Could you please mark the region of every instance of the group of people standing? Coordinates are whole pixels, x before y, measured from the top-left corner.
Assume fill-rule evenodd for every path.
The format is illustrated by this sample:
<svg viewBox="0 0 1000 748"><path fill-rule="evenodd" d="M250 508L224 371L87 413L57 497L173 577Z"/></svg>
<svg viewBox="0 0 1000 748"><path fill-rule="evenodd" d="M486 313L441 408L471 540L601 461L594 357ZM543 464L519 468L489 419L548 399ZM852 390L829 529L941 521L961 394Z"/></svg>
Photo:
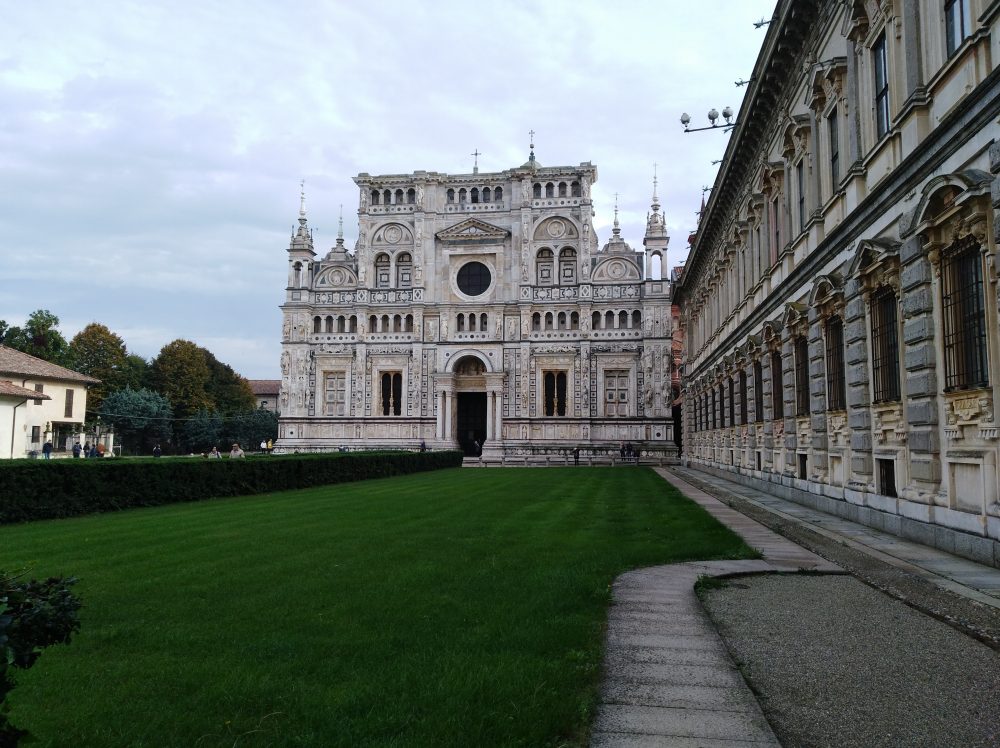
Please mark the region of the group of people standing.
<svg viewBox="0 0 1000 748"><path fill-rule="evenodd" d="M82 447L79 442L75 442L71 451L74 458L97 458L104 457L106 450L104 443L97 443L93 445L86 441ZM43 447L44 459L50 459L52 448L51 442L47 442Z"/></svg>

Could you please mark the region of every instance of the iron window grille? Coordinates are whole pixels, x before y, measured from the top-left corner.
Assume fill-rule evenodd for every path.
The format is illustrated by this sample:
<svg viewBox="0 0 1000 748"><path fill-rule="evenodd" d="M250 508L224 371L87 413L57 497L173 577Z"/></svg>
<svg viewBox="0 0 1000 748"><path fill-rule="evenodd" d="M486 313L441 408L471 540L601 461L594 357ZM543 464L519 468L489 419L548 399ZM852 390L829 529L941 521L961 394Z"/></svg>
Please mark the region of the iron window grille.
<svg viewBox="0 0 1000 748"><path fill-rule="evenodd" d="M795 338L794 347L794 369L796 400L796 416L805 416L810 413L809 398L808 343L804 336Z"/></svg>
<svg viewBox="0 0 1000 748"><path fill-rule="evenodd" d="M740 421L741 425L746 425L748 421L748 405L747 401L748 397L747 379L747 375L744 370L740 370L739 374L740 392Z"/></svg>
<svg viewBox="0 0 1000 748"><path fill-rule="evenodd" d="M879 140L889 132L889 99L888 66L885 34L883 33L875 43L872 48L875 78L875 100L876 132Z"/></svg>
<svg viewBox="0 0 1000 748"><path fill-rule="evenodd" d="M988 385L987 356L987 337L982 262L979 241L970 236L955 243L946 252L943 259L942 286L944 321L944 343L946 382L946 391L982 387Z"/></svg>
<svg viewBox="0 0 1000 748"><path fill-rule="evenodd" d="M764 420L764 407L763 388L762 365L760 361L755 361L753 367L755 394L755 420L758 424Z"/></svg>
<svg viewBox="0 0 1000 748"><path fill-rule="evenodd" d="M844 360L844 339L843 322L840 316L834 316L826 321L826 368L827 402L828 410L837 411L846 410L846 382Z"/></svg>
<svg viewBox="0 0 1000 748"><path fill-rule="evenodd" d="M776 420L784 418L783 395L782 355L778 350L771 353L771 374L772 396L772 417Z"/></svg>
<svg viewBox="0 0 1000 748"><path fill-rule="evenodd" d="M870 305L874 391L874 402L895 402L901 400L897 298L891 287L883 286L872 294Z"/></svg>

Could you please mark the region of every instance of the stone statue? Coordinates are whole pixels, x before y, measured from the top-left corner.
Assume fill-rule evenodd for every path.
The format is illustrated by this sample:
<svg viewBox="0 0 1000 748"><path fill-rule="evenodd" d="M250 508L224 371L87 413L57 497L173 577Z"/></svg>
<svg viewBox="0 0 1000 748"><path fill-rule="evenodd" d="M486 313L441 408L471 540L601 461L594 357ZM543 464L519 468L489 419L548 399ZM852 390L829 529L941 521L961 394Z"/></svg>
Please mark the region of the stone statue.
<svg viewBox="0 0 1000 748"><path fill-rule="evenodd" d="M368 205L368 192L366 188L362 187L360 191L360 206L363 211L367 209Z"/></svg>
<svg viewBox="0 0 1000 748"><path fill-rule="evenodd" d="M284 351L281 356L281 370L283 375L286 376L289 374L290 362L290 356L288 351Z"/></svg>
<svg viewBox="0 0 1000 748"><path fill-rule="evenodd" d="M418 184L416 187L416 203L418 207L422 208L423 206L424 190L422 185Z"/></svg>

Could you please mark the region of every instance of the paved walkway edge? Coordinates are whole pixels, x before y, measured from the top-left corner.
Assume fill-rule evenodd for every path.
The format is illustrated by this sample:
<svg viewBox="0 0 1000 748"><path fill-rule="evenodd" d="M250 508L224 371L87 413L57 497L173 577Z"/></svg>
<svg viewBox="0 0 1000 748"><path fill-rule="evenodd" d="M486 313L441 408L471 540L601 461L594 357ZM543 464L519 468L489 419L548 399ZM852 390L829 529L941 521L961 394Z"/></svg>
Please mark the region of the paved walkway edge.
<svg viewBox="0 0 1000 748"><path fill-rule="evenodd" d="M609 617L601 697L590 742L594 748L646 748L665 746L701 748L780 745L758 704L696 596L694 586L700 577L752 573L805 571L843 573L839 567L784 538L665 469L658 467L655 471L763 554L760 560L694 562L653 567L625 573L615 581Z"/></svg>

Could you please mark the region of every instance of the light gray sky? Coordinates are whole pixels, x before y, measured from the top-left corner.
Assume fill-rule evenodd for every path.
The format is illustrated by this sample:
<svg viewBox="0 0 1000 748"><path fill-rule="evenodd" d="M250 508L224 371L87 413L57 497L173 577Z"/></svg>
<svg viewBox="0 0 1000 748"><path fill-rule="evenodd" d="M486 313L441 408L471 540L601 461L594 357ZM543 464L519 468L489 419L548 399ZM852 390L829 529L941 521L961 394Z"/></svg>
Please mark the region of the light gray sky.
<svg viewBox="0 0 1000 748"><path fill-rule="evenodd" d="M596 164L595 223L602 245L610 233L614 192L620 192L622 235L635 247L641 246L654 163L659 163L660 195L671 236L669 265L683 259L704 186L711 185L728 136L720 132L683 134L678 118L686 110L700 127L710 107L738 106L744 91L733 82L749 77L765 32L751 23L771 15L776 0L467 2L409 0L269 2L5 0L0 28L0 318L19 325L37 307L57 314L67 339L92 320L104 323L124 338L130 350L150 358L175 337L193 340L249 378L277 378L288 237L297 216L300 178L306 179L307 212L321 254L335 242L338 206L344 204L346 244L353 246L357 233L356 173L469 172L478 147L481 172L508 169L527 160L529 128L536 130L536 156L543 165Z"/></svg>

